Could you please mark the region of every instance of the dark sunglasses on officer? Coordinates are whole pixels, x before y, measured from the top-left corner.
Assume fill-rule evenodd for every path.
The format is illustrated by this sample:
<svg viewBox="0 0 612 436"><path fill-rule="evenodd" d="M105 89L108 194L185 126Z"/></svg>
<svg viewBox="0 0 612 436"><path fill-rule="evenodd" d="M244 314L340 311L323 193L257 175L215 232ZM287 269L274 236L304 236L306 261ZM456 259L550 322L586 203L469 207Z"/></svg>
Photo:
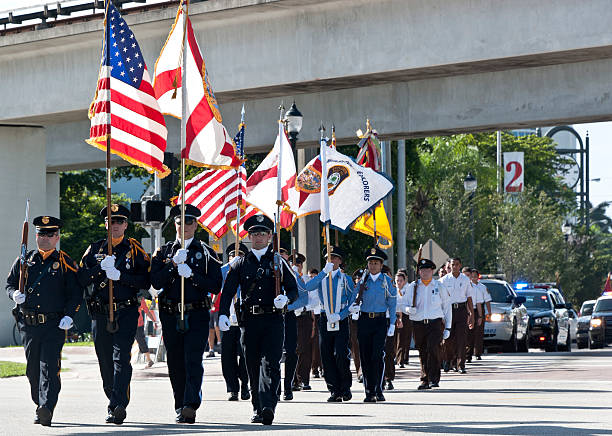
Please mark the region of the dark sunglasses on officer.
<svg viewBox="0 0 612 436"><path fill-rule="evenodd" d="M185 216L185 225L189 225L193 224L196 220L195 217L191 216ZM177 216L175 219L175 223L180 226L181 224L181 220L180 216Z"/></svg>
<svg viewBox="0 0 612 436"><path fill-rule="evenodd" d="M111 224L113 225L118 224L122 224L126 223L127 219L122 217L111 217ZM105 218L105 222L108 222L108 220L109 219Z"/></svg>
<svg viewBox="0 0 612 436"><path fill-rule="evenodd" d="M57 236L59 230L55 229L37 229L36 234L40 237L44 237L51 238Z"/></svg>

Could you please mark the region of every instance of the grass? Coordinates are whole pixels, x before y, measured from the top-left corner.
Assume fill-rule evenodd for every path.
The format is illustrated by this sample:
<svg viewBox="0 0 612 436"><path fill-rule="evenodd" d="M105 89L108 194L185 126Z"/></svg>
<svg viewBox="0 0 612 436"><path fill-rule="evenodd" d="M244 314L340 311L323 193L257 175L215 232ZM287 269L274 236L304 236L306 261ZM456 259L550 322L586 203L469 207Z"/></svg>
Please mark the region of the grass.
<svg viewBox="0 0 612 436"><path fill-rule="evenodd" d="M19 376L24 376L26 373L26 364L14 362L6 361L0 361L0 378L12 377Z"/></svg>
<svg viewBox="0 0 612 436"><path fill-rule="evenodd" d="M94 345L93 341L86 341L82 342L67 342L63 345L66 346L84 346L82 347L89 346L94 346Z"/></svg>

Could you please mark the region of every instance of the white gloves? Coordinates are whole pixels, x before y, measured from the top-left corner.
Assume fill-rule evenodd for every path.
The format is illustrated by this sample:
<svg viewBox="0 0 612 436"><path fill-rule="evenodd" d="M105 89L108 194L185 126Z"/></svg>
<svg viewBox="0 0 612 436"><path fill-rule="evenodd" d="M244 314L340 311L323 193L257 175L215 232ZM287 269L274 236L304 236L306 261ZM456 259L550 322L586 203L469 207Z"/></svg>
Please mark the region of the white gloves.
<svg viewBox="0 0 612 436"><path fill-rule="evenodd" d="M237 256L233 258L232 259L229 263L230 267L231 266L235 263L240 259L240 256Z"/></svg>
<svg viewBox="0 0 612 436"><path fill-rule="evenodd" d="M294 266L293 264L292 269L296 275L299 275L299 269L295 264Z"/></svg>
<svg viewBox="0 0 612 436"><path fill-rule="evenodd" d="M177 267L178 273L181 276L187 278L191 277L192 273L192 269L187 264L183 263L179 263Z"/></svg>
<svg viewBox="0 0 612 436"><path fill-rule="evenodd" d="M112 268L104 270L108 279L114 281L118 281L120 278L120 271L113 266Z"/></svg>
<svg viewBox="0 0 612 436"><path fill-rule="evenodd" d="M410 315L416 315L417 311L417 308L415 307L409 306L411 307L407 307L407 313Z"/></svg>
<svg viewBox="0 0 612 436"><path fill-rule="evenodd" d="M225 315L220 315L218 321L219 329L224 332L229 330L231 325L229 318Z"/></svg>
<svg viewBox="0 0 612 436"><path fill-rule="evenodd" d="M274 300L274 305L277 309L281 309L286 305L288 301L288 297L282 294L279 294Z"/></svg>
<svg viewBox="0 0 612 436"><path fill-rule="evenodd" d="M159 294L160 294L163 292L163 288L159 290L156 289L151 286L148 291L153 298L157 298Z"/></svg>
<svg viewBox="0 0 612 436"><path fill-rule="evenodd" d="M12 296L12 297L16 304L22 304L25 302L26 298L26 297L25 293L21 293L19 290L15 290Z"/></svg>
<svg viewBox="0 0 612 436"><path fill-rule="evenodd" d="M61 329L68 330L73 326L73 322L72 318L68 316L64 316L60 321L58 327Z"/></svg>
<svg viewBox="0 0 612 436"><path fill-rule="evenodd" d="M187 259L187 250L183 248L180 248L173 257L173 262L178 265L184 263Z"/></svg>
<svg viewBox="0 0 612 436"><path fill-rule="evenodd" d="M108 256L110 255L106 255L100 264L102 269L106 271L106 270L114 268L115 266L116 259L114 255Z"/></svg>
<svg viewBox="0 0 612 436"><path fill-rule="evenodd" d="M328 322L331 323L336 323L340 321L340 315L336 313L331 313L327 315Z"/></svg>
<svg viewBox="0 0 612 436"><path fill-rule="evenodd" d="M334 264L330 262L327 262L324 268L323 267L323 272L326 274L328 274L333 271Z"/></svg>
<svg viewBox="0 0 612 436"><path fill-rule="evenodd" d="M445 340L449 338L450 336L450 332L451 334L450 330L446 329L445 329L443 333L443 339Z"/></svg>
<svg viewBox="0 0 612 436"><path fill-rule="evenodd" d="M360 312L360 305L358 305L355 303L353 303L349 308L349 312L352 314L356 314Z"/></svg>
<svg viewBox="0 0 612 436"><path fill-rule="evenodd" d="M388 337L394 336L395 330L395 324L391 324L388 329L387 334Z"/></svg>

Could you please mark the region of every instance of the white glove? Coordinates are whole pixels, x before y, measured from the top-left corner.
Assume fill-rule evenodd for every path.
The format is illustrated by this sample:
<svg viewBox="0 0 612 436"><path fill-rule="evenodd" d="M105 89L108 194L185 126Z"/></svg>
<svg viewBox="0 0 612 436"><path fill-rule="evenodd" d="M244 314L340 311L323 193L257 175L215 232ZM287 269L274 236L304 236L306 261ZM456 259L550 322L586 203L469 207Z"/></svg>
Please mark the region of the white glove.
<svg viewBox="0 0 612 436"><path fill-rule="evenodd" d="M323 267L323 272L326 274L328 274L333 271L334 264L330 262L327 262L324 268Z"/></svg>
<svg viewBox="0 0 612 436"><path fill-rule="evenodd" d="M340 315L336 313L331 313L327 315L328 322L331 323L336 323L340 321Z"/></svg>
<svg viewBox="0 0 612 436"><path fill-rule="evenodd" d="M18 290L17 290L13 293L12 297L16 304L22 304L24 303L26 299L26 295Z"/></svg>
<svg viewBox="0 0 612 436"><path fill-rule="evenodd" d="M179 263L177 268L178 270L178 274L183 277L187 278L191 277L192 273L192 269L187 264L183 263Z"/></svg>
<svg viewBox="0 0 612 436"><path fill-rule="evenodd" d="M68 330L73 326L73 322L72 318L68 316L64 316L60 321L58 327L61 329Z"/></svg>
<svg viewBox="0 0 612 436"><path fill-rule="evenodd" d="M360 305L353 303L349 308L349 312L352 314L356 314L360 312Z"/></svg>
<svg viewBox="0 0 612 436"><path fill-rule="evenodd" d="M449 338L450 336L450 332L451 334L450 330L446 329L445 329L443 333L443 339L445 340Z"/></svg>
<svg viewBox="0 0 612 436"><path fill-rule="evenodd" d="M417 311L417 308L415 307L409 306L411 307L407 307L407 312L408 314L413 316L416 315Z"/></svg>
<svg viewBox="0 0 612 436"><path fill-rule="evenodd" d="M120 278L120 271L113 266L113 268L105 270L106 275L108 279L114 281L118 281Z"/></svg>
<svg viewBox="0 0 612 436"><path fill-rule="evenodd" d="M219 316L218 325L220 330L223 331L228 331L230 328L231 324L229 318L225 315L221 315Z"/></svg>
<svg viewBox="0 0 612 436"><path fill-rule="evenodd" d="M159 290L156 289L152 287L150 287L148 291L149 291L150 295L154 298L156 298L163 292L163 288Z"/></svg>
<svg viewBox="0 0 612 436"><path fill-rule="evenodd" d="M395 324L391 324L388 329L387 332L387 336L389 337L394 336L395 330Z"/></svg>
<svg viewBox="0 0 612 436"><path fill-rule="evenodd" d="M274 300L274 306L278 309L282 309L287 304L288 300L288 299L285 295L281 294L279 294Z"/></svg>
<svg viewBox="0 0 612 436"><path fill-rule="evenodd" d="M106 271L106 270L114 268L115 266L116 259L114 255L108 256L110 255L106 255L100 264L102 269Z"/></svg>
<svg viewBox="0 0 612 436"><path fill-rule="evenodd" d="M296 275L299 275L299 269L295 264L294 266L293 264L292 269Z"/></svg>
<svg viewBox="0 0 612 436"><path fill-rule="evenodd" d="M184 263L187 259L187 250L183 248L180 248L173 257L173 262L178 265Z"/></svg>
<svg viewBox="0 0 612 436"><path fill-rule="evenodd" d="M241 257L237 256L233 258L232 259L229 263L230 267L231 266L239 260L240 258Z"/></svg>

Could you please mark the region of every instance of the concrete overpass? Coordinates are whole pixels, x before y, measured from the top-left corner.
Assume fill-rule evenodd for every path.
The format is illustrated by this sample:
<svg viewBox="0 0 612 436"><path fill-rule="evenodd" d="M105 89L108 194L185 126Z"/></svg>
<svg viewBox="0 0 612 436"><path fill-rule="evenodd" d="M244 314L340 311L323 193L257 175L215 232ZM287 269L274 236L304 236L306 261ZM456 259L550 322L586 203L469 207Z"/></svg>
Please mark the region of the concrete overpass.
<svg viewBox="0 0 612 436"><path fill-rule="evenodd" d="M356 129L362 128L367 115L385 140L470 131L612 120L612 47L612 11L607 0L580 2L569 0L548 1L458 0L439 2L423 0L212 0L191 5L190 12L227 128L234 131L243 101L247 107L247 150L267 150L274 141L278 102L295 100L305 117L298 147L312 147L317 141L319 120L336 123L339 143L354 143ZM0 264L5 271L16 251L23 198L41 198L33 204L33 213L57 212L57 171L102 166L105 154L83 143L89 128L86 112L96 84L102 35L101 18L41 30L10 33L0 37L0 144L5 155L0 162L1 191L2 213ZM127 15L126 19L138 39L151 71L173 20L176 6ZM178 123L169 119L169 151L178 152ZM301 151L300 160L308 158L308 152Z"/></svg>

